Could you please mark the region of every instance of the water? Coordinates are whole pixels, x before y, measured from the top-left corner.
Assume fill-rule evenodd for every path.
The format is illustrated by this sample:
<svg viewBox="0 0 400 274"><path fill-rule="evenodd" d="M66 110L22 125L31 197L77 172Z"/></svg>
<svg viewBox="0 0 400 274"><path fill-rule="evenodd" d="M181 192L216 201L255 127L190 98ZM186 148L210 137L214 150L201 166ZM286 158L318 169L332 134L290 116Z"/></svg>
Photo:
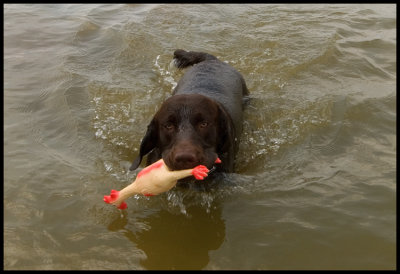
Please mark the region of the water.
<svg viewBox="0 0 400 274"><path fill-rule="evenodd" d="M4 269L210 269L396 269L396 167L396 5L386 5L115 5L17 4L4 7ZM137 173L128 171L150 119L170 93L183 73L171 66L172 53L177 48L209 52L232 65L243 74L252 96L245 112L244 128L235 173L219 177L209 191L179 188L155 197L134 196L128 200L128 209L122 212L104 203L101 198L112 189L122 189L134 179Z"/></svg>

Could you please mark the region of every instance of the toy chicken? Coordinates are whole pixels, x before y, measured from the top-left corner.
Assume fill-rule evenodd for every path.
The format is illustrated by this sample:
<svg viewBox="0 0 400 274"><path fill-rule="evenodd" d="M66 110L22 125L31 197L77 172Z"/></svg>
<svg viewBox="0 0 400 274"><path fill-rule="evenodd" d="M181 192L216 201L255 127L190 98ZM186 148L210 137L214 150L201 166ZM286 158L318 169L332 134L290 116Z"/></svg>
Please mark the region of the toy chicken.
<svg viewBox="0 0 400 274"><path fill-rule="evenodd" d="M207 167L203 165L199 165L192 169L170 171L161 158L160 160L145 168L140 172L138 174L135 181L120 191L112 190L111 191L110 195L104 196L104 202L117 206L120 209L126 209L128 205L124 201L128 198L136 194L142 194L146 196L151 196L160 194L169 190L175 186L178 180L193 175L198 180L202 180L207 177L209 171ZM220 163L221 161L218 157L215 163Z"/></svg>

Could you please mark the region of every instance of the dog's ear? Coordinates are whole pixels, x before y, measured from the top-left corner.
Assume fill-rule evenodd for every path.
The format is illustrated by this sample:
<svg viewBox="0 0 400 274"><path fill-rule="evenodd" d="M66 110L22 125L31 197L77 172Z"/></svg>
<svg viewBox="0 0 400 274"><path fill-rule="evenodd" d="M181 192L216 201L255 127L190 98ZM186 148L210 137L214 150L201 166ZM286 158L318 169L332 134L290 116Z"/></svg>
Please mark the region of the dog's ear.
<svg viewBox="0 0 400 274"><path fill-rule="evenodd" d="M229 154L233 155L234 153L235 140L234 139L235 129L232 121L231 118L224 108L220 104L219 107L219 115L218 128L217 147L217 151L218 155L222 156L223 155Z"/></svg>
<svg viewBox="0 0 400 274"><path fill-rule="evenodd" d="M137 157L133 162L130 168L128 168L132 171L136 169L140 164L144 155L148 154L150 152L156 147L158 140L158 128L155 119L153 119L149 125L148 125L146 134L145 135L141 142L139 155Z"/></svg>

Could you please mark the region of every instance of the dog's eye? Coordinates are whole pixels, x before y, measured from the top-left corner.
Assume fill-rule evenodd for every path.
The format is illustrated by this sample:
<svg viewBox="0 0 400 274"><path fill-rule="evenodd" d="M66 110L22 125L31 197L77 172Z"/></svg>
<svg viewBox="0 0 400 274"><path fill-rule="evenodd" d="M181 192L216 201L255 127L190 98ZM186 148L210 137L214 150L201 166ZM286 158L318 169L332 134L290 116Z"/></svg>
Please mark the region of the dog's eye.
<svg viewBox="0 0 400 274"><path fill-rule="evenodd" d="M208 126L208 122L204 121L203 121L199 123L199 127L202 128L206 128Z"/></svg>
<svg viewBox="0 0 400 274"><path fill-rule="evenodd" d="M173 123L169 123L171 122L164 124L164 128L169 131L173 130L174 128L174 127Z"/></svg>

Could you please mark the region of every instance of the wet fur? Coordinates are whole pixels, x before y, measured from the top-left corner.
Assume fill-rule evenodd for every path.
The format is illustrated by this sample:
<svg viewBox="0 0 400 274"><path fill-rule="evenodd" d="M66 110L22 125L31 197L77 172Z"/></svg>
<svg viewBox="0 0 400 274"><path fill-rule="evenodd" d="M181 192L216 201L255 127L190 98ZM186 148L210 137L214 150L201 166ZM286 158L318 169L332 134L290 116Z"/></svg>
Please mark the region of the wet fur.
<svg viewBox="0 0 400 274"><path fill-rule="evenodd" d="M243 97L249 93L242 75L228 64L222 62L212 55L202 52L189 52L182 50L175 50L174 55L175 64L179 69L191 66L182 77L174 90L173 95L164 102L149 124L145 135L141 142L139 154L129 170L135 170L140 164L144 155L148 154L147 165L151 164L162 158L170 169L175 170L191 168L199 164L205 165L211 169L217 156L223 162L217 166L220 171L231 173L234 169L234 159L237 150L242 129L243 109Z"/></svg>

